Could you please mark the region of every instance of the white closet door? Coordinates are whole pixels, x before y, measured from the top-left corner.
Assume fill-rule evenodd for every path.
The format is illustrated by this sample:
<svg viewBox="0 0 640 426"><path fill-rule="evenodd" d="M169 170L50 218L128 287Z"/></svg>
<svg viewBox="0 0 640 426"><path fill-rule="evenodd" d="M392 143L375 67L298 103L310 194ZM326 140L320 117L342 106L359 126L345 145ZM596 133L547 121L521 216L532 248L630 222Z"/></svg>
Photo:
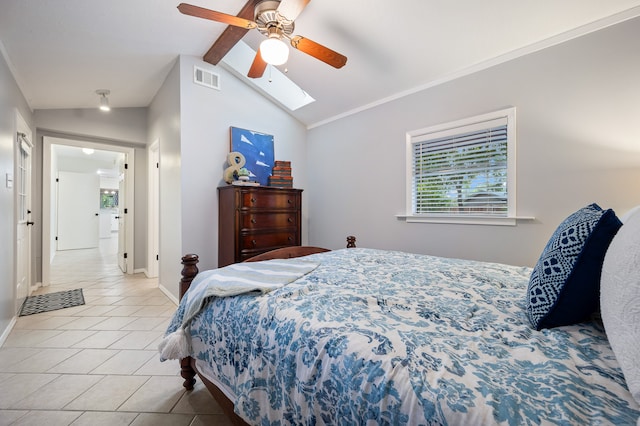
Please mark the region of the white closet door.
<svg viewBox="0 0 640 426"><path fill-rule="evenodd" d="M61 171L58 175L58 215L57 250L63 250L93 248L98 247L99 231L100 187L100 180L98 174L89 174Z"/></svg>

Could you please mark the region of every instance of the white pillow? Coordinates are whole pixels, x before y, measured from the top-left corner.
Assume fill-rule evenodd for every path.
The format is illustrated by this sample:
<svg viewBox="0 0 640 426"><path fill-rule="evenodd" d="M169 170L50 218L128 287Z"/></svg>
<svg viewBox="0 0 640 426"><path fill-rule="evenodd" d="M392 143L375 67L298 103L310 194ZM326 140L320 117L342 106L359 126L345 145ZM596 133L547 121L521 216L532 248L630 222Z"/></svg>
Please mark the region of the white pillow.
<svg viewBox="0 0 640 426"><path fill-rule="evenodd" d="M640 205L634 207L621 216L620 219L623 224L627 221L629 220L629 218L637 212L640 211Z"/></svg>
<svg viewBox="0 0 640 426"><path fill-rule="evenodd" d="M610 245L604 259L601 278L601 313L605 329L613 351L620 365L630 391L635 400L640 404L640 210L630 216L619 230Z"/></svg>

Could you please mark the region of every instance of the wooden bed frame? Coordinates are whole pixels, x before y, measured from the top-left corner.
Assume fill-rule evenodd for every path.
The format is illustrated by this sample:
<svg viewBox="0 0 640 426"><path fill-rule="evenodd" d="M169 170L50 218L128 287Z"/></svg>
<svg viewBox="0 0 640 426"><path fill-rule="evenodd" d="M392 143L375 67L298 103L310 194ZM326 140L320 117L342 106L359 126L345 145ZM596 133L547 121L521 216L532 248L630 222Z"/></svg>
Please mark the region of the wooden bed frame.
<svg viewBox="0 0 640 426"><path fill-rule="evenodd" d="M195 361L192 357L180 359L180 366L181 376L184 380L183 385L187 390L193 390L196 381L194 376L198 375L205 386L215 399L232 422L236 425L249 426L246 422L235 413L233 403L218 387L197 371ZM273 250L247 259L243 262L263 261L263 260L292 258L330 251L329 249L311 246L292 246ZM182 262L183 268L181 272L182 277L180 281L179 290L179 296L181 300L199 271L197 265L199 258L197 254L188 254L182 257ZM347 248L354 248L356 239L353 235L347 238Z"/></svg>

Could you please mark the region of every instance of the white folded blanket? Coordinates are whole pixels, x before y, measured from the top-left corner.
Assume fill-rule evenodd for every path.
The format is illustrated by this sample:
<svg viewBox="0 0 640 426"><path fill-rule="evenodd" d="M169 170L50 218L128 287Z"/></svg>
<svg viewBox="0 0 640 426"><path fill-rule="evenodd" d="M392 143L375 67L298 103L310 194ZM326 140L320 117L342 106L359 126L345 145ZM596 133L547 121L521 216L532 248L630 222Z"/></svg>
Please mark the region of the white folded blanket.
<svg viewBox="0 0 640 426"><path fill-rule="evenodd" d="M290 283L314 270L320 264L295 259L279 259L256 262L238 263L217 269L200 272L195 278L180 302L180 306L163 340L159 346L162 360L183 358L190 355L190 343L188 335L185 331L193 317L202 309L210 297L226 297L253 292L266 293Z"/></svg>

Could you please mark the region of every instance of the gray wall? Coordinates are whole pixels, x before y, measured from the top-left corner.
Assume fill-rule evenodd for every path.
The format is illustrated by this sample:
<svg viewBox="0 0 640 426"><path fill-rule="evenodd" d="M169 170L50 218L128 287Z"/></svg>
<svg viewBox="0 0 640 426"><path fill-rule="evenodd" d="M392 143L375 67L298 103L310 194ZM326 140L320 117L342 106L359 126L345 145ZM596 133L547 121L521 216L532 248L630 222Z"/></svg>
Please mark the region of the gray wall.
<svg viewBox="0 0 640 426"><path fill-rule="evenodd" d="M44 109L35 111L37 129L79 136L112 140L118 143L133 145L146 145L147 135L147 108L113 108L108 112L101 111L97 108L89 109Z"/></svg>
<svg viewBox="0 0 640 426"><path fill-rule="evenodd" d="M180 206L181 193L180 178L180 167L181 163L180 154L180 69L179 62L177 60L160 89L152 101L149 110L148 144L159 141L159 184L160 188L159 205L159 285L170 292L176 300L178 296L177 285L181 268L179 262L183 253L182 246Z"/></svg>
<svg viewBox="0 0 640 426"><path fill-rule="evenodd" d="M9 69L4 57L0 54L0 340L15 315L16 282L14 275L15 253L15 222L14 211L15 207L14 190L6 187L6 173L14 174L14 162L16 138L16 110L22 116L33 129L33 117L25 99Z"/></svg>
<svg viewBox="0 0 640 426"><path fill-rule="evenodd" d="M161 205L160 218L160 284L177 298L181 266L180 259L186 252L200 255L200 270L217 267L218 229L217 220L218 216L217 187L223 183L222 176L230 146L230 125L275 135L275 159L292 161L294 185L304 189L308 186L306 171L306 130L303 125L221 67L214 67L194 57L180 56L178 69L174 68L150 107L149 142L160 139L160 201ZM218 91L193 83L193 65L209 69L220 74L222 89ZM303 197L303 241L307 241L307 211L306 189Z"/></svg>
<svg viewBox="0 0 640 426"><path fill-rule="evenodd" d="M360 246L364 246L525 265L534 264L552 232L567 215L592 201L621 213L640 203L640 33L640 19L634 19L383 105L310 130L308 134L308 164L311 220L309 237L312 244L331 248L342 247L346 235L357 235ZM509 106L517 107L517 200L519 216L535 216L535 221L519 221L516 227L406 223L394 217L405 212L405 132L496 110Z"/></svg>
<svg viewBox="0 0 640 426"><path fill-rule="evenodd" d="M37 214L34 227L34 234L41 235L42 213L42 162L43 136L50 136L79 141L94 142L116 146L134 148L135 164L134 162L135 181L134 196L134 270L145 269L147 261L147 155L146 149L147 108L113 108L107 113L95 109L51 109L34 111L34 118L37 131L35 140L34 165L35 199L34 210ZM35 244L35 276L39 282L42 278L41 263L42 239L38 238Z"/></svg>
<svg viewBox="0 0 640 426"><path fill-rule="evenodd" d="M227 155L230 150L230 126L238 127L274 135L274 151L276 160L291 160L295 186L306 188L305 164L306 160L306 127L222 68L215 69L221 74L221 91L213 90L193 83L193 65L204 67L210 66L195 57L181 57L181 133L183 250L200 254L202 266L209 268L217 266L218 237L217 226L218 208L216 187L226 184L221 177L227 165Z"/></svg>

